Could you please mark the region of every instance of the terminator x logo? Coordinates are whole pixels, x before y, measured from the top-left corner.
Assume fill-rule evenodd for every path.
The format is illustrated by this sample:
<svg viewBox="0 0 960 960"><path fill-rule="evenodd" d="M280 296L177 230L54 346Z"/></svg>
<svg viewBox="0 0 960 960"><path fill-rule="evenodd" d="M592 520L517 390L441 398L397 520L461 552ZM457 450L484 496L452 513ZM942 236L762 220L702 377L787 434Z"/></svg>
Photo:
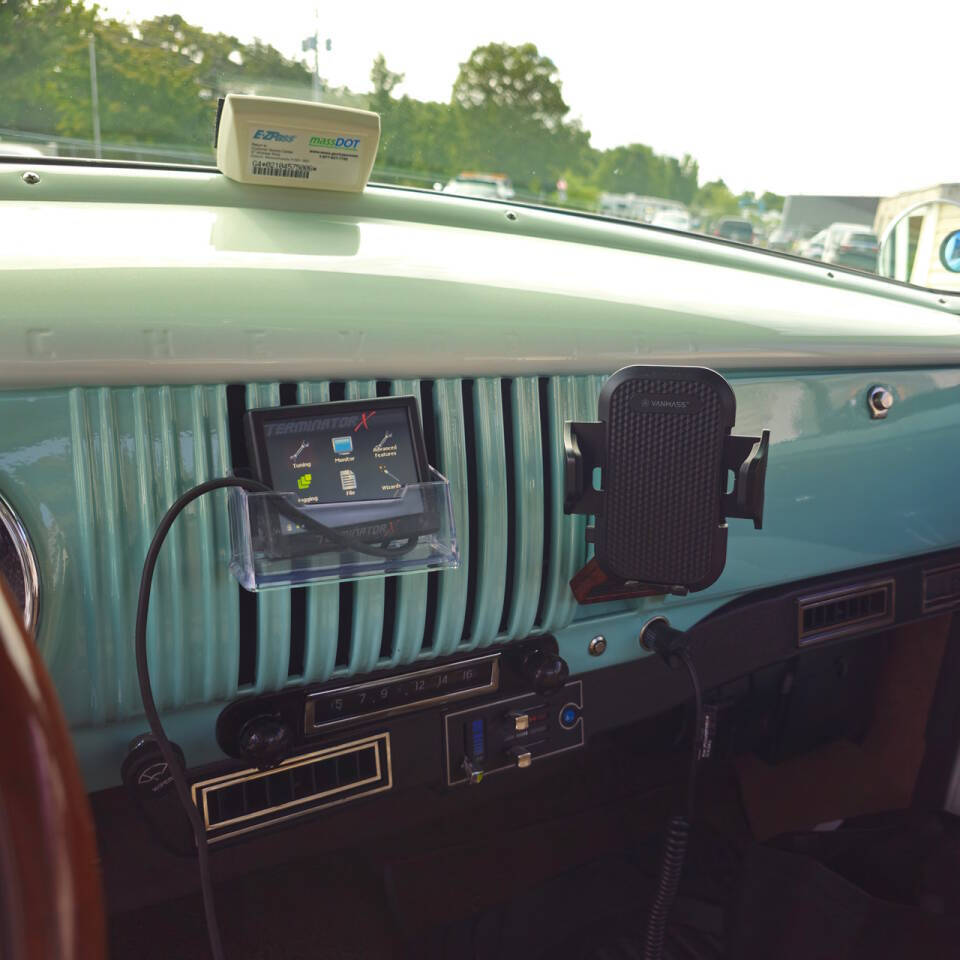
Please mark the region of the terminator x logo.
<svg viewBox="0 0 960 960"><path fill-rule="evenodd" d="M369 430L369 420L375 415L376 411L372 411L361 413L361 419L354 428L353 432L358 432L362 426L365 430Z"/></svg>

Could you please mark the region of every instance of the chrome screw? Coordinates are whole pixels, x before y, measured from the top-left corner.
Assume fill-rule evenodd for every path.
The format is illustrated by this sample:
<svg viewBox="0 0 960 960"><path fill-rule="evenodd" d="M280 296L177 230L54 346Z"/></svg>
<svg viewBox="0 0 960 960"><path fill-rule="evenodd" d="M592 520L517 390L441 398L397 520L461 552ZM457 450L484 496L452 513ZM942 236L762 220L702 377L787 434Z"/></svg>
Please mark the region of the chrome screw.
<svg viewBox="0 0 960 960"><path fill-rule="evenodd" d="M33 185L40 182L40 175L32 171L28 171L23 173L21 178L23 182L29 185Z"/></svg>
<svg viewBox="0 0 960 960"><path fill-rule="evenodd" d="M878 385L873 387L869 390L867 400L872 419L882 419L887 417L889 411L892 407L895 399L893 394L886 386Z"/></svg>
<svg viewBox="0 0 960 960"><path fill-rule="evenodd" d="M590 640L588 647L589 654L593 656L600 656L605 652L607 645L606 638L602 635L597 635Z"/></svg>

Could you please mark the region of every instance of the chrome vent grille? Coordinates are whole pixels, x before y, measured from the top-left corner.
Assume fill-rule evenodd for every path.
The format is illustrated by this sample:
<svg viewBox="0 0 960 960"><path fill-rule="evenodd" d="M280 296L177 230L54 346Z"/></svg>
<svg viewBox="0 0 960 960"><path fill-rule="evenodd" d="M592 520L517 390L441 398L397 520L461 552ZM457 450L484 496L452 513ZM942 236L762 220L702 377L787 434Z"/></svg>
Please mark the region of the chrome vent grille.
<svg viewBox="0 0 960 960"><path fill-rule="evenodd" d="M276 768L266 771L250 769L199 782L192 786L192 797L201 812L210 843L306 815L315 811L388 790L393 786L389 734L385 733L289 759Z"/></svg>
<svg viewBox="0 0 960 960"><path fill-rule="evenodd" d="M576 610L567 582L585 561L584 518L565 516L562 511L562 429L565 419L594 417L603 377L567 377L544 378L365 381L254 385L245 388L244 407L408 394L419 397L430 460L450 479L463 564L459 570L361 582L257 594L255 616L241 614L238 688L260 692L294 681L356 675L432 657L474 651L495 643L567 626ZM232 453L235 465L245 452L235 441ZM231 422L244 411L230 406Z"/></svg>
<svg viewBox="0 0 960 960"><path fill-rule="evenodd" d="M925 613L948 609L960 603L960 563L946 567L923 571L922 596L922 611Z"/></svg>
<svg viewBox="0 0 960 960"><path fill-rule="evenodd" d="M61 549L74 573L58 614L76 624L77 643L44 650L70 722L76 726L108 722L141 713L131 641L140 566L157 523L178 494L200 481L229 473L243 454L242 413L249 407L408 393L419 396L431 461L451 480L464 562L460 570L252 595L239 589L227 570L228 532L225 495L214 494L191 505L176 522L161 555L154 584L149 631L150 650L162 650L153 665L154 690L161 710L232 699L241 691L263 692L303 681L315 682L477 649L570 624L576 608L567 582L585 561L584 518L564 516L562 509L562 422L595 418L601 376L348 381L122 388L75 388L61 394L75 488L75 521L63 528Z"/></svg>
<svg viewBox="0 0 960 960"><path fill-rule="evenodd" d="M800 598L798 602L798 643L802 646L844 636L865 632L893 622L895 613L894 603L895 595L894 581L890 579L866 584L852 586Z"/></svg>

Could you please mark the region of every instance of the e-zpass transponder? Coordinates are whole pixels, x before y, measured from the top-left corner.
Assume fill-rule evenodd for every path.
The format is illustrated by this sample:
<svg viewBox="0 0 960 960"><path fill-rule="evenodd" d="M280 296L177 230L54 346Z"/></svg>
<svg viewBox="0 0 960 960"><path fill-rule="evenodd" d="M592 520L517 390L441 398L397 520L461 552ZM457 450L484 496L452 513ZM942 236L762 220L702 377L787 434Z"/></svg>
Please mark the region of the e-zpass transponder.
<svg viewBox="0 0 960 960"><path fill-rule="evenodd" d="M380 117L373 112L313 102L233 94L228 94L221 103L217 124L217 166L225 176L241 183L358 192L363 190L370 176L379 144Z"/></svg>

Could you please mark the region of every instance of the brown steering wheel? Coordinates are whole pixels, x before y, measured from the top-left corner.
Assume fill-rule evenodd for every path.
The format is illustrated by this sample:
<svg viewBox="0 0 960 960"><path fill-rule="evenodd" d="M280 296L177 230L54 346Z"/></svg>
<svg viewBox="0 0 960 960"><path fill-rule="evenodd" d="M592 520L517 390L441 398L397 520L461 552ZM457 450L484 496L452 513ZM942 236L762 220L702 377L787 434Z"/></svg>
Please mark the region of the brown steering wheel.
<svg viewBox="0 0 960 960"><path fill-rule="evenodd" d="M105 926L97 850L90 808L73 751L71 740L52 682L31 638L26 632L9 589L0 576L0 727L5 733L0 755L0 957L20 960L102 960L105 956Z"/></svg>

